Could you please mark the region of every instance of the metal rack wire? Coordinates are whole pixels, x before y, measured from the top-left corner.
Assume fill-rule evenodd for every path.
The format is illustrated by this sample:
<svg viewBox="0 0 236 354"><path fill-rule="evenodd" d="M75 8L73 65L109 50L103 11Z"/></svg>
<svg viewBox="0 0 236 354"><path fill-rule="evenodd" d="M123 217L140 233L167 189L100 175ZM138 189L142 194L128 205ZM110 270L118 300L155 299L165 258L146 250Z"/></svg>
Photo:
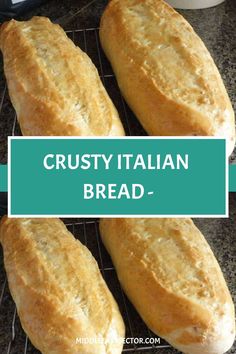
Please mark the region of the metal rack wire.
<svg viewBox="0 0 236 354"><path fill-rule="evenodd" d="M99 265L102 274L117 301L122 315L126 325L126 336L130 338L155 338L159 341L158 345L136 344L125 344L123 353L163 353L163 350L170 347L164 340L160 339L150 332L126 297L121 288L111 261L100 240L100 238L97 219L63 219L68 228L74 235L77 238L89 248ZM100 47L98 32L98 28L90 28L88 29L80 29L72 31L67 31L68 36L88 54L96 66L103 82L119 113L127 135L147 135L124 101L119 90L111 68ZM31 344L21 327L17 314L15 305L10 295L3 265L3 258L0 254L0 353L13 354L19 354L19 347L22 348L21 353L34 354L39 353ZM9 101L6 84L4 84L0 93L0 109L1 119L6 119L8 123L7 135L17 136L21 134L15 113Z"/></svg>

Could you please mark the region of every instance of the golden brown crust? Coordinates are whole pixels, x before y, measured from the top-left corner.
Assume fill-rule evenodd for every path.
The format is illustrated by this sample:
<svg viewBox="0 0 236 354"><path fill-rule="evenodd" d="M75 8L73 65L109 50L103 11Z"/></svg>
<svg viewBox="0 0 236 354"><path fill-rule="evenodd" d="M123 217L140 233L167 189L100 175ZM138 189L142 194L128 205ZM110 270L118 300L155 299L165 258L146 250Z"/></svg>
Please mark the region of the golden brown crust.
<svg viewBox="0 0 236 354"><path fill-rule="evenodd" d="M113 336L124 337L124 325L117 306L101 275L96 262L87 248L74 238L59 219L11 219L5 218L1 221L0 232L0 239L4 252L4 261L11 293L16 304L18 313L23 327L33 344L44 354L92 354L96 353L103 354L119 354L122 350L122 344L117 342L105 344L83 344L76 342L76 338L84 338L92 341L100 336L104 340L112 340Z"/></svg>
<svg viewBox="0 0 236 354"><path fill-rule="evenodd" d="M235 333L234 316L234 308L230 294L219 266L209 246L203 236L190 219L102 219L100 223L100 229L103 241L112 259L118 274L119 279L126 293L148 326L157 334L163 337L175 347L186 353L215 353L222 353L229 349L233 342Z"/></svg>
<svg viewBox="0 0 236 354"><path fill-rule="evenodd" d="M33 17L30 21L22 22L12 20L1 27L0 34L0 44L4 59L4 69L8 84L9 93L24 135L95 136L124 135L124 131L117 112L101 82L97 70L87 55L68 38L60 26L52 24L46 17Z"/></svg>
<svg viewBox="0 0 236 354"><path fill-rule="evenodd" d="M152 135L158 135L177 136L181 135L222 136L227 138L229 142L229 154L233 150L235 139L235 130L234 113L228 96L219 73L209 53L203 43L184 18L162 0L112 0L107 7L102 17L100 28L100 37L103 48L114 69L120 88L126 100L148 133Z"/></svg>

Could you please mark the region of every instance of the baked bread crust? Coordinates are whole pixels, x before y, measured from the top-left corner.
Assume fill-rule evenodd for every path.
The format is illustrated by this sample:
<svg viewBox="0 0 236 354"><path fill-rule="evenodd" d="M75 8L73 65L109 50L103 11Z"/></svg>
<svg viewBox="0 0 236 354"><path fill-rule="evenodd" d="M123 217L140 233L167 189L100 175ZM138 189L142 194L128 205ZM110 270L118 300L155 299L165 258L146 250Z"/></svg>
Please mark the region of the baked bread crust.
<svg viewBox="0 0 236 354"><path fill-rule="evenodd" d="M150 135L175 136L219 136L228 138L228 155L232 152L235 142L235 126L234 113L227 93L220 75L210 54L201 40L187 21L171 7L162 0L111 0L108 5L102 17L100 27L100 37L102 46L112 66L122 93L139 120Z"/></svg>
<svg viewBox="0 0 236 354"><path fill-rule="evenodd" d="M0 233L0 239L4 252L4 262L7 274L10 291L15 302L22 326L33 344L37 348L44 354L120 354L122 350L122 342L116 342L112 343L112 339L124 337L124 325L116 303L113 298L101 275L95 260L87 248L75 239L59 219L9 219L5 217L1 220ZM91 340L98 339L111 342L105 344L93 343L83 344L76 342L76 338L83 338Z"/></svg>
<svg viewBox="0 0 236 354"><path fill-rule="evenodd" d="M232 346L235 335L235 327L234 308L230 294L219 266L209 246L201 233L190 219L130 219L101 219L100 224L100 229L103 242L112 259L122 286L131 301L143 319L151 330L165 339L175 347L185 353L196 354L222 354Z"/></svg>
<svg viewBox="0 0 236 354"><path fill-rule="evenodd" d="M121 136L125 134L117 112L100 80L97 70L88 56L68 38L62 28L58 25L52 24L48 18L40 17L33 17L30 21L20 22L13 20L2 25L0 32L0 45L4 59L4 69L7 80L10 97L17 114L23 135L76 136Z"/></svg>

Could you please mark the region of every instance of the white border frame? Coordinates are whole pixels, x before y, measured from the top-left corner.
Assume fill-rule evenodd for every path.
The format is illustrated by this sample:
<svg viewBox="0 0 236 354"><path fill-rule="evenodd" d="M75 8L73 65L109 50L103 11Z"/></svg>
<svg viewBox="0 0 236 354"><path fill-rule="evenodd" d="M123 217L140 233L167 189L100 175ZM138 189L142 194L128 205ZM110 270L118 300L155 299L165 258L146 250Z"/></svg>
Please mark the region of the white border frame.
<svg viewBox="0 0 236 354"><path fill-rule="evenodd" d="M171 136L160 136L162 137L154 136L124 136L115 137L84 136L82 137L74 136L10 136L8 138L8 217L13 218L53 218L57 217L62 218L98 218L102 217L109 218L119 218L123 217L128 218L164 218L168 217L175 218L183 218L187 217L196 218L200 217L203 218L229 218L229 168L227 152L227 143L226 138L214 136L215 137L197 136L177 136L179 137ZM60 215L55 214L51 215L16 215L11 215L11 140L19 140L21 139L28 140L41 140L48 139L57 140L61 139L66 140L70 140L74 139L81 140L89 140L87 139L100 140L128 139L132 140L136 139L145 140L178 140L182 139L187 140L225 140L225 214L213 215L192 214L186 215L171 214L163 215L156 214L150 215L141 215L137 214L131 215L116 214L116 215L93 214L83 215L84 214Z"/></svg>

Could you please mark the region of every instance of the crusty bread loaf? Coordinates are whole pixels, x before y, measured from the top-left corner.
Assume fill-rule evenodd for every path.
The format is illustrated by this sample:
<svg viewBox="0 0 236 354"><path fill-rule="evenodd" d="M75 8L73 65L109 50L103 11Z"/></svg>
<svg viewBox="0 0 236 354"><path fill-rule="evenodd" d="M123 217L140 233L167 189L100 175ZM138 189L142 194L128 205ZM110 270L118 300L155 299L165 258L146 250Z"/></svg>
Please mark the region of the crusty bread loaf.
<svg viewBox="0 0 236 354"><path fill-rule="evenodd" d="M1 27L0 34L0 45L4 59L4 68L11 100L16 111L23 135L93 136L115 136L124 135L124 131L117 112L106 92L99 77L97 70L87 55L68 38L60 26L52 24L46 17L33 17L30 21L22 22L12 20Z"/></svg>
<svg viewBox="0 0 236 354"><path fill-rule="evenodd" d="M162 0L111 0L108 5L102 17L100 28L100 37L103 48L112 65L122 93L139 120L150 135L177 136L221 136L228 138L228 154L232 152L235 141L235 130L234 113L222 80L211 56L203 43L184 18Z"/></svg>
<svg viewBox="0 0 236 354"><path fill-rule="evenodd" d="M234 307L225 281L219 266L209 246L201 233L190 219L143 219L102 219L100 223L100 229L103 241L112 259L120 281L127 295L147 325L157 334L164 338L175 347L187 354L222 354L230 348L234 340L235 330Z"/></svg>
<svg viewBox="0 0 236 354"><path fill-rule="evenodd" d="M4 261L11 293L16 305L22 326L32 342L43 354L119 354L122 350L122 338L124 334L124 325L117 306L101 275L95 260L87 248L75 239L59 219L11 219L5 218L1 221L0 232L0 239L4 252Z"/></svg>

